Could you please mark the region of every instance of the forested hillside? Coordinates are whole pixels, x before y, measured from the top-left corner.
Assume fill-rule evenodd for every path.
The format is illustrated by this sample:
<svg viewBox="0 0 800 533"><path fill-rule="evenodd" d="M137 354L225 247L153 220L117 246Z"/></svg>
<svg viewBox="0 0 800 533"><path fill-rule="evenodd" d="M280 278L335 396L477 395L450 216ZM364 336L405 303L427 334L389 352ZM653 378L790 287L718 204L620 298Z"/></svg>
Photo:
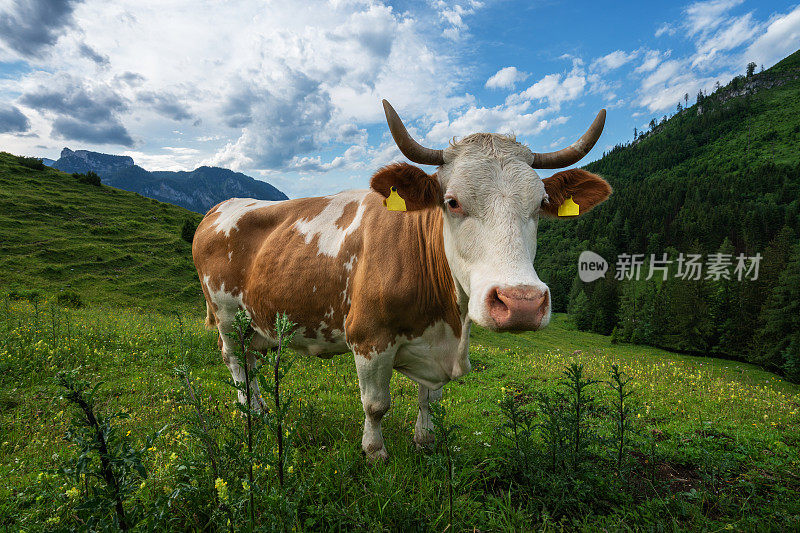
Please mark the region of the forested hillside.
<svg viewBox="0 0 800 533"><path fill-rule="evenodd" d="M614 194L604 206L575 221L546 220L542 223L536 269L551 286L557 311L568 308L580 329L615 335L616 340L649 344L675 350L737 358L762 364L800 380L800 246L797 239L800 221L800 51L765 71L738 77L709 95L697 94L695 104L687 107L682 100L674 116L651 121L650 128L628 145L618 146L585 168L604 176L614 186ZM702 254L704 261L717 252L732 257L731 278L709 279L705 271L699 280L677 277L677 259L680 254ZM609 261L610 270L604 279L583 284L576 276L578 254L583 250L594 250ZM640 281L614 279L618 254L646 254ZM762 256L757 281L738 280L733 271L737 255ZM647 281L651 253L660 258L664 252L673 262L666 282L659 273Z"/></svg>

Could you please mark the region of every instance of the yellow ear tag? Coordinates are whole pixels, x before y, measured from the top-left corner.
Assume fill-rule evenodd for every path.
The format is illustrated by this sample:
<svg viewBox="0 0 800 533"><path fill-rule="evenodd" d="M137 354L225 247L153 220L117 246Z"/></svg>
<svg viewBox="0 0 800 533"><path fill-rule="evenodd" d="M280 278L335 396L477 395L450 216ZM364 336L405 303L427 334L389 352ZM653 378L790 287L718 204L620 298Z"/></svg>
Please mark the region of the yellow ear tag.
<svg viewBox="0 0 800 533"><path fill-rule="evenodd" d="M573 201L572 195L559 206L558 211L558 216L561 217L572 216L576 216L580 214L580 209L578 204Z"/></svg>
<svg viewBox="0 0 800 533"><path fill-rule="evenodd" d="M385 207L390 211L406 211L406 205L404 200L397 192L396 188L392 186L390 191L390 195L383 201Z"/></svg>

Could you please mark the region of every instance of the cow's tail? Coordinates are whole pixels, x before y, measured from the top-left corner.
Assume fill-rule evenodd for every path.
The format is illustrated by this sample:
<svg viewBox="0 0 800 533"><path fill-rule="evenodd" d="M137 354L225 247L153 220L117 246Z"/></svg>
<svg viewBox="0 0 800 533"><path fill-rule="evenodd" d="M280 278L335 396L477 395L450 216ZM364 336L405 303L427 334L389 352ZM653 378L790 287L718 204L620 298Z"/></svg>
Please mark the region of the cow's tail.
<svg viewBox="0 0 800 533"><path fill-rule="evenodd" d="M217 329L216 324L216 317L210 304L206 301L206 311L207 311L206 315L205 324L206 329L213 331Z"/></svg>

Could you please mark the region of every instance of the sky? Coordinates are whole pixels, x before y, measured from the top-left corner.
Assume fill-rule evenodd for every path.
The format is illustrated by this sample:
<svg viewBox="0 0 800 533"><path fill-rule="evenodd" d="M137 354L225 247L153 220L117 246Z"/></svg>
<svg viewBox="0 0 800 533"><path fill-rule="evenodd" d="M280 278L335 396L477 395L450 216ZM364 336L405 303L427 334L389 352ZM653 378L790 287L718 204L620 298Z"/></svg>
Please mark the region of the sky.
<svg viewBox="0 0 800 533"><path fill-rule="evenodd" d="M653 119L672 114L686 93L692 105L699 90L708 91L742 73L750 60L767 68L800 47L800 4L776 1L714 0L694 2L635 2L471 0L334 0L314 2L255 0L223 0L203 3L189 0L0 0L0 151L57 159L63 146L131 156L147 170L190 170L201 165L224 166L272 183L291 197L320 195L353 188L365 188L376 168L402 158L388 132L380 100L390 100L416 139L430 148L442 148L453 139L481 131L513 134L534 151L555 151L578 139L602 107L608 111L605 133L581 164L596 159L617 144L627 142Z"/></svg>

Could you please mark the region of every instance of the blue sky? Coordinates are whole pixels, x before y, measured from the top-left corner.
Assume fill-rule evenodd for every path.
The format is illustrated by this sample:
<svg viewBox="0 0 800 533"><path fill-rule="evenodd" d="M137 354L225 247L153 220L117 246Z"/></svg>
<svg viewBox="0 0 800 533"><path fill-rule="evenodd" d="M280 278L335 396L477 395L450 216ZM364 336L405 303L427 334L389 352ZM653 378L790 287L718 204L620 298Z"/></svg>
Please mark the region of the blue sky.
<svg viewBox="0 0 800 533"><path fill-rule="evenodd" d="M584 162L600 157L603 151L632 138L634 127L643 129L652 118L670 114L686 92L692 104L699 90L707 91L743 72L749 60L767 68L800 46L800 8L796 3L719 0L681 3L476 0L439 0L388 2L349 0L301 3L243 0L200 4L189 1L149 2L138 0L0 0L0 149L14 153L56 158L63 146L129 155L148 170L187 170L203 164L228 167L271 182L294 198L366 186L371 173L380 166L401 158L386 129L380 99L389 99L419 141L434 148L475 131L512 132L535 151L551 151L568 145L584 131L600 108L609 110L605 133Z"/></svg>

